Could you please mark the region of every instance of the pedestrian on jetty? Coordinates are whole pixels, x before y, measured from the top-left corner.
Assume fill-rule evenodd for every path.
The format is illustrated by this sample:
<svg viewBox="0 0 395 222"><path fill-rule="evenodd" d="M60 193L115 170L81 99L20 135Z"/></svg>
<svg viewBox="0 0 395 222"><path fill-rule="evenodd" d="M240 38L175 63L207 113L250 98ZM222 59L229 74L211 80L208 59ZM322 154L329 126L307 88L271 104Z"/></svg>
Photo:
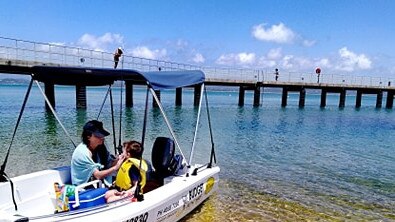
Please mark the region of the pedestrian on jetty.
<svg viewBox="0 0 395 222"><path fill-rule="evenodd" d="M275 70L275 81L278 81L279 73L279 71L277 67Z"/></svg>
<svg viewBox="0 0 395 222"><path fill-rule="evenodd" d="M114 55L114 69L116 69L118 64L119 60L123 53L123 51L121 47L120 47L116 49Z"/></svg>

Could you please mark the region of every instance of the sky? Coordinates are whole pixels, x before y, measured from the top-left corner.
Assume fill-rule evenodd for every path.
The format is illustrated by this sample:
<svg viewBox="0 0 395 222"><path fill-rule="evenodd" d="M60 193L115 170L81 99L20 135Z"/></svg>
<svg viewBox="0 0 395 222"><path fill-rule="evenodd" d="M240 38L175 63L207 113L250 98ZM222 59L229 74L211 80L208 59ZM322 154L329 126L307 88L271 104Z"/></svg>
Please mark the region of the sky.
<svg viewBox="0 0 395 222"><path fill-rule="evenodd" d="M126 55L191 64L201 66L261 69L269 72L277 68L282 72L305 72L312 73L317 67L321 67L322 73L360 76L395 77L395 1L391 0L216 0L120 0L116 1L94 0L41 0L33 1L14 0L2 2L0 9L0 36L17 39L75 46L112 52L119 46L123 47Z"/></svg>

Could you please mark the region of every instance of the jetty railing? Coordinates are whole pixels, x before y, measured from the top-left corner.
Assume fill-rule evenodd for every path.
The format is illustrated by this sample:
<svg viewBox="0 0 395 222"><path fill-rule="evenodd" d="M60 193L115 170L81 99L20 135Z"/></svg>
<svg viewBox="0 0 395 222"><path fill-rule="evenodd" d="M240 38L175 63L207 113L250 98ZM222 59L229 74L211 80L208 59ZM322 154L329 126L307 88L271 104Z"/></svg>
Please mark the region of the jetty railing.
<svg viewBox="0 0 395 222"><path fill-rule="evenodd" d="M3 37L0 37L0 59L1 63L16 63L26 65L46 64L51 65L79 66L108 68L114 67L113 53L59 44L36 42ZM118 65L119 68L123 68L134 69L142 71L147 71L168 70L186 70L199 69L205 71L207 79L213 79L217 81L234 81L257 82L282 83L286 82L293 83L306 83L304 84L318 83L318 76L314 73L304 73L296 72L280 73L276 82L274 72L261 69L222 68L216 67L206 67L182 63L160 60L141 58L128 55L124 55ZM395 78L331 74L327 73L322 73L319 77L319 83L331 84L335 85L377 87L390 88L394 87L395 82Z"/></svg>

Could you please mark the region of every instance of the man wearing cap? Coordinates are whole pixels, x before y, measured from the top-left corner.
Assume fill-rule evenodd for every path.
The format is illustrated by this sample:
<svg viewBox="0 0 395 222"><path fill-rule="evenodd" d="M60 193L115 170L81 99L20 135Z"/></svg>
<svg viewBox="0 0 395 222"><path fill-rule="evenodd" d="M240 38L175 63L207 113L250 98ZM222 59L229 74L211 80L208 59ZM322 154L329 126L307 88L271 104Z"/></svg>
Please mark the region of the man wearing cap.
<svg viewBox="0 0 395 222"><path fill-rule="evenodd" d="M104 144L104 137L109 135L110 133L103 128L102 122L95 120L91 120L84 125L82 135L82 142L76 148L73 153L71 161L71 176L73 185L78 185L89 182L92 177L95 179L103 179L108 176L112 174L117 172L123 161L125 157L122 155L120 155L115 165L107 169L101 169L104 167L99 163L95 163L92 158L92 153L99 147Z"/></svg>

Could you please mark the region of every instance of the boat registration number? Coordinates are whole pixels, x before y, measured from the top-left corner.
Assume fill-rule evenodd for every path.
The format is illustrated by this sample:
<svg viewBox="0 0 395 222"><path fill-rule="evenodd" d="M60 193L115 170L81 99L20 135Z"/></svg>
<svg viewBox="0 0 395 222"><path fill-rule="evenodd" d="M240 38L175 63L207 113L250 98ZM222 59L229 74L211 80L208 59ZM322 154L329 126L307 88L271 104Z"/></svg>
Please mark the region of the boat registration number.
<svg viewBox="0 0 395 222"><path fill-rule="evenodd" d="M146 222L148 218L148 212L144 212L146 213L140 215L133 218L131 218L125 221L126 222Z"/></svg>
<svg viewBox="0 0 395 222"><path fill-rule="evenodd" d="M189 191L189 201L190 201L197 197L203 193L203 183L200 184Z"/></svg>

